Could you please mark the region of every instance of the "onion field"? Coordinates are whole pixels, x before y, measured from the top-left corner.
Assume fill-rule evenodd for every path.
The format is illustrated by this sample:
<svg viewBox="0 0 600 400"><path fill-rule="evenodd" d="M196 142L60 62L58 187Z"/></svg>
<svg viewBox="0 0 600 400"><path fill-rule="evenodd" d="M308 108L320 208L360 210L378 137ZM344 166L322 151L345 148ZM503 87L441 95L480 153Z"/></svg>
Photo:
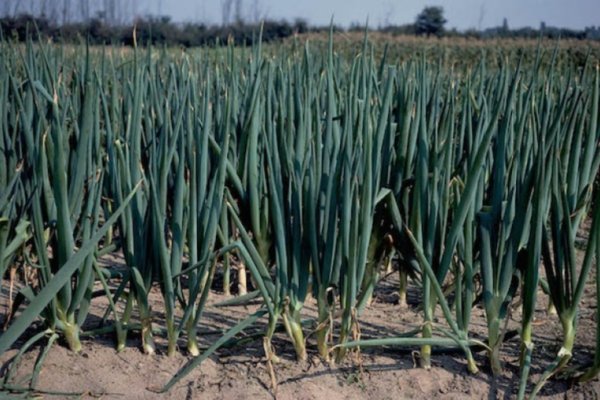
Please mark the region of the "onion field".
<svg viewBox="0 0 600 400"><path fill-rule="evenodd" d="M185 354L188 363L156 390L166 393L225 346L243 354L248 334L261 345L261 362L268 367L272 392L276 393L281 353L290 349L300 364L314 356L331 365L345 363L370 349L413 349L424 374L435 363L436 351L450 351L464 362L464 374L501 375L507 367L518 369L517 398L534 398L549 381L567 379L574 384L595 379L600 371L600 273L600 206L597 180L600 163L600 72L596 59L571 63L562 50L540 47L526 53L509 51L493 66L483 58L452 68L429 54L399 57L376 51L368 36L354 51L338 51L332 38L321 48L299 40L282 52L261 46L259 37L251 48L227 46L190 52L175 49L66 46L49 43L0 43L0 281L3 303L0 353L14 352L0 374L0 393L25 396L34 392L50 347L63 346L76 353L97 335L109 338L116 352L124 351L130 337L137 337L140 351L149 356ZM393 274L399 317L407 308L419 315L414 328L378 336L361 334L361 321L369 314L380 283ZM226 297L220 308L254 303L245 316L203 345L207 306L216 292ZM552 359L534 379L530 373L536 367L536 310L544 307L561 328ZM591 290L595 295L596 342L589 363L575 361L582 297ZM41 352L27 381L16 380L13 371L25 354L39 348ZM519 341L519 360L508 367L502 356L508 339ZM484 313L484 328L474 330L474 309ZM90 309L100 303L104 312L90 323ZM158 308L148 297L159 292ZM277 335L285 337L284 345L272 339ZM106 259L121 259L117 266Z"/></svg>

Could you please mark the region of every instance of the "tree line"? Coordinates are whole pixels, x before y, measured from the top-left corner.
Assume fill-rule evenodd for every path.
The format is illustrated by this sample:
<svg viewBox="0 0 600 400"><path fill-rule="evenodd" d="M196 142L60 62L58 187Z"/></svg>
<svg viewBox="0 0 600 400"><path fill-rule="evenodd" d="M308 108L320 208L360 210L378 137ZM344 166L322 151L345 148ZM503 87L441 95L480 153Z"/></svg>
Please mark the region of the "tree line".
<svg viewBox="0 0 600 400"><path fill-rule="evenodd" d="M6 39L22 41L32 34L69 43L76 43L86 39L93 44L106 44L110 43L131 45L133 41L132 31L136 29L138 42L189 47L220 44L232 39L239 44L250 43L258 30L261 15L256 2L250 17L241 12L241 0L226 0L222 2L222 23L212 25L198 22L176 23L166 16L131 17L136 14L135 0L105 0L94 2L67 0L4 0L3 7L0 11L0 34ZM372 29L395 35L414 35L480 38L535 38L541 36L551 38L600 39L600 27L589 27L579 30L551 27L542 23L538 29L529 27L514 29L509 28L507 19L501 26L480 30L459 31L445 29L446 21L441 7L425 7L412 24L397 25L389 24ZM295 34L328 30L329 27L310 26L305 20L299 19L292 21L266 19L262 21L263 29L262 38L264 42L284 39ZM354 24L348 28L334 27L338 30L356 31L365 29L364 25ZM23 7L24 3L29 3L29 7Z"/></svg>

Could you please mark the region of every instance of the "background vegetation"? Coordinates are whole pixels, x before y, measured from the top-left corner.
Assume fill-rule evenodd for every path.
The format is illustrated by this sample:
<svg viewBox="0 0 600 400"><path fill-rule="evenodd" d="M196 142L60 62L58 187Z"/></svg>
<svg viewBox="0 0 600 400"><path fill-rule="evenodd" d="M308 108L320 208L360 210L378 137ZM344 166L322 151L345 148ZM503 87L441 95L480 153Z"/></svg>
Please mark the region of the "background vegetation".
<svg viewBox="0 0 600 400"><path fill-rule="evenodd" d="M175 23L168 16L152 15L137 18L130 22L117 18L109 6L97 9L92 16L90 10L82 11L74 18L70 18L49 7L36 9L16 8L5 10L0 19L0 31L5 38L21 41L25 40L28 31L33 31L35 26L42 37L49 38L65 43L80 43L88 40L93 44L117 44L132 45L132 33L135 27L141 43L161 44L175 46L191 47L226 43L229 38L239 45L249 44L259 25L257 18L244 18L240 11L232 10L234 4L230 1L230 10L223 12L223 22L217 26L203 23ZM526 27L516 29L510 28L506 19L501 26L480 30L457 31L445 29L446 20L441 7L425 7L412 24L398 25L391 24L375 27L369 26L371 30L396 36L401 35L447 37L456 37L478 39L510 38L515 39L547 38L552 39L600 39L600 27L588 27L578 30L547 26L543 23L537 28ZM330 27L311 26L305 21L300 19L292 21L266 19L263 23L263 42L270 42L309 32L326 32ZM354 24L346 29L336 26L336 31L341 32L364 31L365 27L360 24Z"/></svg>

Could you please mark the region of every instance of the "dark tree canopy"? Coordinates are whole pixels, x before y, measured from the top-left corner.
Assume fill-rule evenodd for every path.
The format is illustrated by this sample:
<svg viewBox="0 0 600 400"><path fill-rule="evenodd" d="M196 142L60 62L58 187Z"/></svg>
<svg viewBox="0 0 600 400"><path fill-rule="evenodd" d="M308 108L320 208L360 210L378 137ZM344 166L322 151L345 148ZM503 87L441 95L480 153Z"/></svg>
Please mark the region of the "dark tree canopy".
<svg viewBox="0 0 600 400"><path fill-rule="evenodd" d="M447 21L443 15L443 8L438 6L428 6L423 9L421 13L416 17L415 28L417 34L426 35L428 36L432 35L440 36L444 30L444 25Z"/></svg>

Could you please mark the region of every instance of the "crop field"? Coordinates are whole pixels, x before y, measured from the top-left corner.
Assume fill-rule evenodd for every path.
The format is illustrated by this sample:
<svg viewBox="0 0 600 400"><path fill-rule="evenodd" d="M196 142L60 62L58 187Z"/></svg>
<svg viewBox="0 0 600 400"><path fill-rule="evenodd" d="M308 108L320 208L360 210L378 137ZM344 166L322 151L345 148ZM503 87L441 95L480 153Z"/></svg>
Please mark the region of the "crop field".
<svg viewBox="0 0 600 400"><path fill-rule="evenodd" d="M0 44L0 397L205 398L536 398L597 398L600 388L600 309L600 213L598 175L600 164L600 46L594 42L571 42L431 40L334 34L299 37L278 45L227 46L205 49L90 47L37 42Z"/></svg>

